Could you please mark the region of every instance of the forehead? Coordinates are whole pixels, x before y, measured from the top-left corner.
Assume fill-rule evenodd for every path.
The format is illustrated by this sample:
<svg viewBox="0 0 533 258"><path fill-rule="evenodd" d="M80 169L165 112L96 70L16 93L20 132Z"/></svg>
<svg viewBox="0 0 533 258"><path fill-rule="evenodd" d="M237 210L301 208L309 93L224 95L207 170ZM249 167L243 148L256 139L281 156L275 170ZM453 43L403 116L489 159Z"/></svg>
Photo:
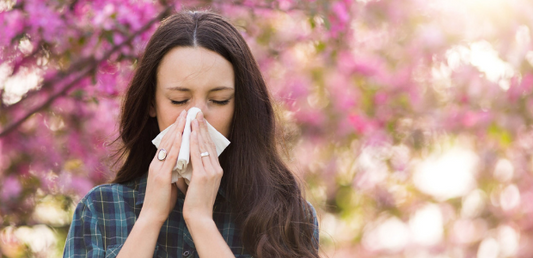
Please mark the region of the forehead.
<svg viewBox="0 0 533 258"><path fill-rule="evenodd" d="M199 90L217 87L225 87L234 88L234 73L232 64L217 53L201 47L177 47L170 50L162 59L157 72L157 88L167 91L168 88L183 87L193 90Z"/></svg>

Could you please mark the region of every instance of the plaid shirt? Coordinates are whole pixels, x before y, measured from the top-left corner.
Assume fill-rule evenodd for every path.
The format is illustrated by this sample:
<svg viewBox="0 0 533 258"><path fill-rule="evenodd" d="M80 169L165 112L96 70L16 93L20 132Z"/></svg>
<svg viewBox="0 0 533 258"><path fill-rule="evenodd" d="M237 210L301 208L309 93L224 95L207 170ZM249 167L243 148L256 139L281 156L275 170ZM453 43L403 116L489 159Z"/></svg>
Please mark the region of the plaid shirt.
<svg viewBox="0 0 533 258"><path fill-rule="evenodd" d="M147 181L147 173L143 177L124 184L107 184L94 187L77 205L67 238L63 255L65 257L116 257L120 250L140 213L144 199ZM177 203L162 227L156 244L153 257L198 257L192 238L183 218L182 213L185 195L179 190ZM240 236L240 232L234 222L234 216L230 211L230 205L225 196L223 189L219 189L214 207L213 218L222 236L236 257L243 258L252 256L245 252ZM318 226L315 214L315 239L318 239Z"/></svg>

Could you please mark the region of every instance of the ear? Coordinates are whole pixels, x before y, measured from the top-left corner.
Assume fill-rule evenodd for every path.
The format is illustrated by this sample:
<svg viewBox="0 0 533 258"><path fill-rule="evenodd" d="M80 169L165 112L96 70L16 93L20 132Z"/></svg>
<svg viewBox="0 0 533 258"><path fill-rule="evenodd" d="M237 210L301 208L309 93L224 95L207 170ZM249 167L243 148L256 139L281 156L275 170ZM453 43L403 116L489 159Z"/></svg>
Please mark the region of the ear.
<svg viewBox="0 0 533 258"><path fill-rule="evenodd" d="M149 116L152 117L156 117L156 111L154 101L152 101L149 107Z"/></svg>

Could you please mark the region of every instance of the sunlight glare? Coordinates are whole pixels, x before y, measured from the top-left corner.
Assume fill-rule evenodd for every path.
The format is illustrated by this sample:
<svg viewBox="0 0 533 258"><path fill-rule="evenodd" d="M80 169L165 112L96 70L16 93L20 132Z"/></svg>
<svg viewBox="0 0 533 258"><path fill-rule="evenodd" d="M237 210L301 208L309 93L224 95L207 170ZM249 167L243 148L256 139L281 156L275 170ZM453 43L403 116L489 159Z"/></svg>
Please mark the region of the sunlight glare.
<svg viewBox="0 0 533 258"><path fill-rule="evenodd" d="M29 245L29 246L33 251L38 253L41 252L46 252L51 247L56 244L57 240L53 232L48 226L41 224L31 227L25 226L17 228L15 232L16 236L25 243Z"/></svg>
<svg viewBox="0 0 533 258"><path fill-rule="evenodd" d="M466 148L454 147L439 154L433 154L429 157L421 162L415 169L413 180L416 187L427 194L434 196L437 200L444 200L457 197L462 196L470 192L475 186L474 174L476 170L478 160L478 156L472 151Z"/></svg>
<svg viewBox="0 0 533 258"><path fill-rule="evenodd" d="M477 254L477 258L497 258L499 255L500 249L500 245L494 238L490 237L485 239L484 239L479 246L479 248Z"/></svg>
<svg viewBox="0 0 533 258"><path fill-rule="evenodd" d="M396 217L393 216L388 218L384 217L377 220L377 225L371 226L366 230L362 240L363 244L367 249L372 250L380 250L392 252L396 252L401 250L408 244L409 240L409 229L406 224Z"/></svg>
<svg viewBox="0 0 533 258"><path fill-rule="evenodd" d="M519 241L520 237L518 232L513 228L507 225L503 225L498 228L498 236L497 238L501 248L501 253L502 253L504 257L514 257L516 254L518 250L519 246Z"/></svg>
<svg viewBox="0 0 533 258"><path fill-rule="evenodd" d="M510 181L513 178L514 170L513 164L507 159L500 159L496 164L493 175L497 180L503 183Z"/></svg>
<svg viewBox="0 0 533 258"><path fill-rule="evenodd" d="M3 100L5 104L10 105L20 101L23 96L30 90L38 87L41 80L40 72L35 70L29 70L25 68L21 68L21 70L15 75L6 79L4 85L4 91Z"/></svg>
<svg viewBox="0 0 533 258"><path fill-rule="evenodd" d="M416 211L417 212L411 218L409 222L409 227L411 231L412 236L412 240L416 243L427 246L434 245L438 243L442 240L443 234L443 217L441 212L438 206L434 204L429 204Z"/></svg>
<svg viewBox="0 0 533 258"><path fill-rule="evenodd" d="M508 211L512 210L520 205L520 192L517 186L513 184L512 184L503 189L503 190L500 194L500 204L503 210Z"/></svg>
<svg viewBox="0 0 533 258"><path fill-rule="evenodd" d="M514 76L514 70L512 66L506 62L499 58L498 53L492 46L489 42L485 41L479 41L471 44L470 47L471 52L470 55L470 63L484 73L488 80L493 82L498 83L503 90L507 90L509 87L509 82L510 78Z"/></svg>
<svg viewBox="0 0 533 258"><path fill-rule="evenodd" d="M526 59L532 68L533 66L533 51L528 51L526 55Z"/></svg>
<svg viewBox="0 0 533 258"><path fill-rule="evenodd" d="M486 205L486 195L482 190L478 189L477 189L475 190L474 190L470 193L464 198L463 198L461 210L461 216L465 218L472 218L476 217L480 214L481 214L484 209Z"/></svg>

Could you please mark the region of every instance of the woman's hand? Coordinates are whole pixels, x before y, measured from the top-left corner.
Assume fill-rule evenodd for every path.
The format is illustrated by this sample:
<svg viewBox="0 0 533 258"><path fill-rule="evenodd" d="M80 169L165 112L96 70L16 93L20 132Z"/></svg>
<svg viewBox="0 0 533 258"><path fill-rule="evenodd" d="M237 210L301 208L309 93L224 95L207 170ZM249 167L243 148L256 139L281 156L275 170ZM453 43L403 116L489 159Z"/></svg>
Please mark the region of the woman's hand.
<svg viewBox="0 0 533 258"><path fill-rule="evenodd" d="M191 157L193 168L192 176L185 199L183 210L183 216L196 247L199 257L235 257L219 231L213 219L213 206L218 192L223 171L219 163L218 157L215 146L211 139L207 129L207 125L200 111L196 119L192 121L191 145ZM204 152L209 152L208 156L202 157L199 155Z"/></svg>
<svg viewBox="0 0 533 258"><path fill-rule="evenodd" d="M191 122L192 126L190 150L193 169L191 180L188 187L183 209L183 215L186 222L192 219L197 220L212 220L212 213L214 204L219 188L223 172L219 162L215 145L212 141L207 129L207 125L203 116L202 112L199 112L196 119ZM210 156L201 157L200 154L204 152L208 152Z"/></svg>
<svg viewBox="0 0 533 258"><path fill-rule="evenodd" d="M150 164L149 169L146 189L143 206L140 213L139 218L147 219L148 221L162 225L174 207L177 200L177 185L171 183L172 179L172 170L176 164L180 148L182 133L185 125L186 117L186 112L182 111L172 127L164 136L154 158ZM161 149L165 149L167 153L166 158L161 162L157 157Z"/></svg>

